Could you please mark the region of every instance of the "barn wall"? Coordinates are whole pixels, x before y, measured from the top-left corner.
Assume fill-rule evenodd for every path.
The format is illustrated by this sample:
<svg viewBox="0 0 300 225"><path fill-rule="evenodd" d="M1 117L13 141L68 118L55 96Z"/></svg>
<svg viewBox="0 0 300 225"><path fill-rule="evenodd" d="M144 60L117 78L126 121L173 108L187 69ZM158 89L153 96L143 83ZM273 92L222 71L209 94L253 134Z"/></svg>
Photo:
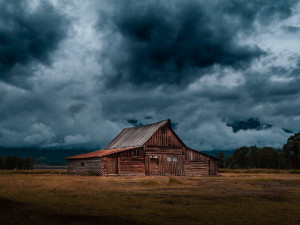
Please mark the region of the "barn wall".
<svg viewBox="0 0 300 225"><path fill-rule="evenodd" d="M194 171L196 171L198 167L199 168L199 172L195 175L217 175L218 173L218 167L217 160L211 157L205 155L200 152L187 148L185 152L185 172L187 176L188 176L195 173Z"/></svg>
<svg viewBox="0 0 300 225"><path fill-rule="evenodd" d="M188 176L204 176L209 175L209 166L208 162L200 161L185 161L184 170L185 168L185 175Z"/></svg>
<svg viewBox="0 0 300 225"><path fill-rule="evenodd" d="M101 158L88 158L86 159L72 159L68 160L67 171L68 173L79 174L89 174L102 175L102 169L101 171L102 166L102 162Z"/></svg>
<svg viewBox="0 0 300 225"><path fill-rule="evenodd" d="M184 153L184 149L181 147L147 147L146 150L145 155L183 155Z"/></svg>
<svg viewBox="0 0 300 225"><path fill-rule="evenodd" d="M205 161L207 162L212 158L201 153L194 150L189 149L187 148L185 152L185 160L188 161L195 161L193 160L201 161Z"/></svg>
<svg viewBox="0 0 300 225"><path fill-rule="evenodd" d="M163 126L155 132L153 136L147 141L146 146L161 146L159 147L166 146L175 147L179 147L183 146L182 142L181 141L175 134L172 130L172 129L167 126Z"/></svg>
<svg viewBox="0 0 300 225"><path fill-rule="evenodd" d="M102 167L103 175L107 176L108 175L145 175L145 167L144 148L135 148L137 149L133 149L114 154L103 157L102 158Z"/></svg>
<svg viewBox="0 0 300 225"><path fill-rule="evenodd" d="M154 146L148 146L146 147L145 158L145 174L148 175L159 175L163 176L168 175L174 175L179 176L184 175L184 147L174 147L164 146L160 147ZM176 161L173 160L174 156L176 159ZM166 160L169 158L170 161Z"/></svg>
<svg viewBox="0 0 300 225"><path fill-rule="evenodd" d="M145 175L145 158L143 157L119 157L118 160L118 169L119 175Z"/></svg>

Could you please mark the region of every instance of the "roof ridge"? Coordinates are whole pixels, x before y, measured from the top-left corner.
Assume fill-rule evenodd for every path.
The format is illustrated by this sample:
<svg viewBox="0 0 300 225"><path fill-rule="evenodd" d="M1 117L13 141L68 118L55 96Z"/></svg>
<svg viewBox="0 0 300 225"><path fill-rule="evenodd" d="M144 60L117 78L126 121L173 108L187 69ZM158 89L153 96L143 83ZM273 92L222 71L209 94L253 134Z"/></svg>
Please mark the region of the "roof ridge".
<svg viewBox="0 0 300 225"><path fill-rule="evenodd" d="M125 147L134 146L141 146L145 144L152 136L158 129L165 125L169 122L170 124L170 119L166 119L166 120L159 121L154 123L135 127L123 128L121 132L110 141L104 148L105 149L112 149Z"/></svg>
<svg viewBox="0 0 300 225"><path fill-rule="evenodd" d="M165 120L159 121L154 123L141 125L140 126L136 126L123 128L123 130L126 129L139 128L137 127L149 126L160 123L165 122L166 122L171 119L167 119Z"/></svg>

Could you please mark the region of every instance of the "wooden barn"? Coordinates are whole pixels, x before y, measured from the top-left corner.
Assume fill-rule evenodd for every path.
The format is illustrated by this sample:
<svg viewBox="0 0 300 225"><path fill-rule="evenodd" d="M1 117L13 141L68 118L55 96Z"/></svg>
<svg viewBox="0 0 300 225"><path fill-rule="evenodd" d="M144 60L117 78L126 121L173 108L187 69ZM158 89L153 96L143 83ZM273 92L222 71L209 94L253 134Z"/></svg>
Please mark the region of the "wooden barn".
<svg viewBox="0 0 300 225"><path fill-rule="evenodd" d="M67 157L68 165L67 172L75 174L93 174L106 176L111 175L136 175L159 176L166 176L170 175L181 176L205 176L218 174L218 159L187 147L172 129L170 119L159 122L137 127L132 127L123 129L103 150L94 151L89 153Z"/></svg>

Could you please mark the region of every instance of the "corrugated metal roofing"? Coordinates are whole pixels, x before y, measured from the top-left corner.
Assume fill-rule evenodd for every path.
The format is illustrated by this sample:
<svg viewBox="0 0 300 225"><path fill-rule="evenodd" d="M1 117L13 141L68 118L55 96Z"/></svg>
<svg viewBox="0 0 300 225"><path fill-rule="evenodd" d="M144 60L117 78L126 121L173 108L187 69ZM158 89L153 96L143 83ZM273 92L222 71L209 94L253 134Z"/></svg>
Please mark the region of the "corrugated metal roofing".
<svg viewBox="0 0 300 225"><path fill-rule="evenodd" d="M115 149L105 150L99 150L83 154L67 157L64 159L74 159L89 158L100 157L116 153L124 151L131 149L133 149L136 147L130 147L128 148Z"/></svg>
<svg viewBox="0 0 300 225"><path fill-rule="evenodd" d="M114 149L130 147L140 147L145 144L158 129L163 126L169 122L169 120L165 120L159 122L142 126L136 127L126 128L121 131L104 149Z"/></svg>

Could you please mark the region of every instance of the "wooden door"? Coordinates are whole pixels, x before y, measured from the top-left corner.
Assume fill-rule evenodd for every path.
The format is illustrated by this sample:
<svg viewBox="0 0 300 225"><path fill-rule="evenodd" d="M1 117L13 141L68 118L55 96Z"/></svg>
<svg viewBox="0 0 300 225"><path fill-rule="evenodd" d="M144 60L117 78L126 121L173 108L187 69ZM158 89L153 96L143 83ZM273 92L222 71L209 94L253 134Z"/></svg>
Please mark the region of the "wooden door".
<svg viewBox="0 0 300 225"><path fill-rule="evenodd" d="M208 163L209 171L209 175L215 175L215 165L214 161L209 160Z"/></svg>
<svg viewBox="0 0 300 225"><path fill-rule="evenodd" d="M158 175L158 158L150 158L149 169L150 175Z"/></svg>
<svg viewBox="0 0 300 225"><path fill-rule="evenodd" d="M107 162L107 167L108 175L117 175L118 173L118 158L114 158L108 157Z"/></svg>

